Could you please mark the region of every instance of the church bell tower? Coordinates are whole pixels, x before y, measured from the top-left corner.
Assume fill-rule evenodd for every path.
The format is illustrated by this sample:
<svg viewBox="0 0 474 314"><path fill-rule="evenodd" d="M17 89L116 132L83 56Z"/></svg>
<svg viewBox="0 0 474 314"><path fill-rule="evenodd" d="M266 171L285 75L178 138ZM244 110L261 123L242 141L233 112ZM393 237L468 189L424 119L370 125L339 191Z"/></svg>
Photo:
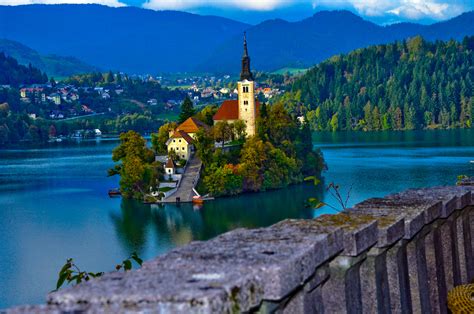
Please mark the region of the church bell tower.
<svg viewBox="0 0 474 314"><path fill-rule="evenodd" d="M239 115L239 119L244 121L246 124L246 130L247 136L252 136L256 134L256 116L257 118L255 95L255 84L252 73L250 69L250 58L248 54L246 36L244 31L244 50L242 60L242 67L240 76L240 80L238 83L238 95Z"/></svg>

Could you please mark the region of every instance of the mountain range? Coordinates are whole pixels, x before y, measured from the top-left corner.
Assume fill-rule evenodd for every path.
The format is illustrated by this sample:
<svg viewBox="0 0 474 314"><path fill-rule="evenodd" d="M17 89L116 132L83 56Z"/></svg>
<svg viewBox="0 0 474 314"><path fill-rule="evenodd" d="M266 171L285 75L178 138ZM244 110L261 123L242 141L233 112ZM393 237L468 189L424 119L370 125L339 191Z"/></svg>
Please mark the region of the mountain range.
<svg viewBox="0 0 474 314"><path fill-rule="evenodd" d="M290 22L279 19L265 21L255 26L220 17L199 15L175 11L155 11L131 7L114 8L97 5L28 5L24 6L0 6L0 37L20 42L45 55L49 54L74 56L86 63L105 70L111 69L130 73L197 72L238 73L242 51L242 34L246 30L253 69L271 71L286 67L308 67L334 55L375 44L381 44L420 35L429 40L462 39L465 35L474 35L474 12L468 12L449 20L429 25L406 23L381 26L365 20L349 11L321 11L306 19L296 22Z"/></svg>
<svg viewBox="0 0 474 314"><path fill-rule="evenodd" d="M74 57L66 57L55 55L41 55L36 51L18 42L5 39L0 39L0 52L4 52L5 54L14 58L21 64L27 65L30 64L35 67L46 73L48 76L56 78L68 77L75 74L95 72L99 70L98 68L87 64Z"/></svg>

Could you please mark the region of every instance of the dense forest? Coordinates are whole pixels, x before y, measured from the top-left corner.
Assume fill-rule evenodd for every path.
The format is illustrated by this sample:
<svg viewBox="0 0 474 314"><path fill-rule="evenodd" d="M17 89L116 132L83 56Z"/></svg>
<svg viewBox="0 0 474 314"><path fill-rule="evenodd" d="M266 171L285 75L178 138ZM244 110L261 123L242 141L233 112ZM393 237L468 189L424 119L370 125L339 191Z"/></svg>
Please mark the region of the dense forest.
<svg viewBox="0 0 474 314"><path fill-rule="evenodd" d="M25 84L46 83L48 80L47 76L38 69L30 65L28 66L20 65L17 60L11 57L7 56L2 52L0 52L0 85L8 85L17 86L21 84Z"/></svg>
<svg viewBox="0 0 474 314"><path fill-rule="evenodd" d="M345 55L336 56L318 65L294 82L292 92L283 96L283 101L292 114L304 114L313 130L406 130L428 128L451 128L455 127L468 128L472 127L472 112L474 108L474 37L466 37L462 42L452 41L445 42L437 41L433 43L425 41L420 37L415 37L406 41L360 49Z"/></svg>

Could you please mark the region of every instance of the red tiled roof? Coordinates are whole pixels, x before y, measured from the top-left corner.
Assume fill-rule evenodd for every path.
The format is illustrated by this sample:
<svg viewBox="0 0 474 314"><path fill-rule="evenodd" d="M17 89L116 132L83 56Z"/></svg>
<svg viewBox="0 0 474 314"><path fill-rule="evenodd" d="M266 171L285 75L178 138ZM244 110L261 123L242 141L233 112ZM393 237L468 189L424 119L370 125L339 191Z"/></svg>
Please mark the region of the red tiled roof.
<svg viewBox="0 0 474 314"><path fill-rule="evenodd" d="M175 166L173 160L170 158L168 158L166 164L166 166L164 167L169 168L173 168L174 170Z"/></svg>
<svg viewBox="0 0 474 314"><path fill-rule="evenodd" d="M187 133L184 131L180 130L173 133L172 138L183 138L187 143L192 144L193 142L193 140L191 136Z"/></svg>
<svg viewBox="0 0 474 314"><path fill-rule="evenodd" d="M201 121L193 117L190 117L181 124L176 128L176 132L181 130L186 132L187 133L197 133L200 128L204 128L206 129L210 127Z"/></svg>
<svg viewBox="0 0 474 314"><path fill-rule="evenodd" d="M239 115L238 100L225 100L220 107L216 113L213 117L213 120L221 121L224 120L237 120L239 119ZM259 113L260 104L259 101L256 101L256 105L257 117Z"/></svg>

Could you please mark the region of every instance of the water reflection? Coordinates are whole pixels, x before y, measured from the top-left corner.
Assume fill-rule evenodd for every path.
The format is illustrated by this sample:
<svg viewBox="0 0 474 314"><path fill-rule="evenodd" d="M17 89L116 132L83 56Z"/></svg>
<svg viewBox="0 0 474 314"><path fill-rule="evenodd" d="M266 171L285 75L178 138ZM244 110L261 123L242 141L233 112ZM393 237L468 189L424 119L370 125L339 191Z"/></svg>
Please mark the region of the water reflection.
<svg viewBox="0 0 474 314"><path fill-rule="evenodd" d="M124 250L129 252L136 251L140 253L148 245L147 240L156 241L155 245L172 247L186 244L194 240L205 240L239 227L252 228L267 226L287 218L312 218L314 214L313 210L304 206L303 200L316 194L321 197L322 193L321 186L317 189L310 184L301 184L282 190L270 191L263 194L249 194L234 198L221 199L209 202L199 207L188 204L145 205L139 202L131 200L122 200L120 213L111 211L110 217L114 225L117 236Z"/></svg>

